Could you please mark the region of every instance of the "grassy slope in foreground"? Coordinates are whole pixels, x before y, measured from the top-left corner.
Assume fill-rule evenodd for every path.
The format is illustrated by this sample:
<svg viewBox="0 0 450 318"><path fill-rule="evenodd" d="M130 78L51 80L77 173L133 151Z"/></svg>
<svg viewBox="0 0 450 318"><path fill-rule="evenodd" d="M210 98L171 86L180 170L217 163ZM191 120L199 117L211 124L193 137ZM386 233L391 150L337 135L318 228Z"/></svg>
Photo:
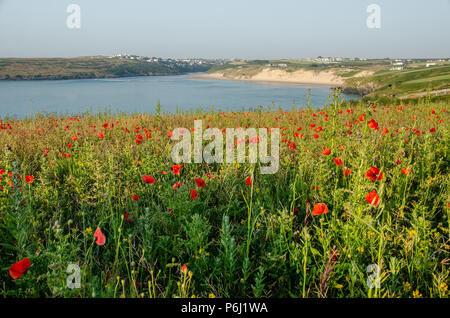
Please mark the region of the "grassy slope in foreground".
<svg viewBox="0 0 450 318"><path fill-rule="evenodd" d="M157 63L152 63L134 60L126 60L117 58L95 57L80 57L78 58L29 58L25 59L11 58L0 59L0 79L19 80L60 79L108 78L113 77L160 75L173 75L182 73L185 70L164 66Z"/></svg>
<svg viewBox="0 0 450 318"><path fill-rule="evenodd" d="M448 297L450 281L449 256L449 117L446 104L394 107L350 106L338 104L328 109L269 112L200 113L181 115L102 115L64 118L39 116L33 120L1 122L0 173L0 296L16 297L235 297ZM177 127L193 128L195 118L203 120L203 127L233 128L240 127L281 127L283 134L280 152L280 170L274 175L261 175L257 164L183 164L179 174L175 175L172 169L170 131ZM27 272L15 281L10 275L8 267L27 256L32 264ZM68 289L68 264L79 264L81 271L81 288ZM372 263L380 268L380 288L368 288L368 269ZM97 245L94 235L98 226L106 238L105 245ZM313 208L319 203L327 204L328 210ZM205 187L200 186L194 179L204 179ZM249 186L245 180L252 175L253 185ZM367 195L376 192L380 199Z"/></svg>

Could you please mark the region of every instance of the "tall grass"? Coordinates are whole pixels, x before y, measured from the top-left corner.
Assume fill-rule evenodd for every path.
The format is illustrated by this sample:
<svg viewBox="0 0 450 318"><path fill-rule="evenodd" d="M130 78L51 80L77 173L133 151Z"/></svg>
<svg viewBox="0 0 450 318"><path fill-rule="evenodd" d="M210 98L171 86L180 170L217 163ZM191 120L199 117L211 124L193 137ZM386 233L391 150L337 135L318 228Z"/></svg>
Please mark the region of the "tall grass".
<svg viewBox="0 0 450 318"><path fill-rule="evenodd" d="M338 95L333 95L328 106L321 110L266 111L225 113L217 112L177 115L88 115L61 118L41 116L31 119L1 122L0 179L0 295L12 297L342 297L448 297L449 271L449 138L447 105L430 103L418 106L362 105L345 105ZM274 175L259 175L258 164L184 164L178 176L172 172L170 131L178 127L193 128L194 118L203 120L203 126L223 128L248 127L281 127L280 171ZM68 289L66 270L70 263L80 265L81 289ZM7 269L25 257L30 258L31 266L23 276L13 281ZM370 264L380 268L379 287L369 288ZM106 245L98 246L93 235L98 226L106 237ZM373 165L384 175L373 182L366 175ZM326 203L328 214L312 215L317 203ZM369 203L365 197L374 190L379 196L378 207ZM157 180L153 185L143 182L142 175L151 175ZM195 178L202 178L207 185L202 189L196 185ZM191 200L191 189L198 191L198 198ZM373 118L379 129L371 128L368 123ZM252 176L252 186L245 185L247 176ZM35 177L32 183L24 181L26 175ZM334 158L341 158L343 165L336 166ZM172 188L176 182L183 183L176 191ZM330 155L324 155L324 148L330 149Z"/></svg>

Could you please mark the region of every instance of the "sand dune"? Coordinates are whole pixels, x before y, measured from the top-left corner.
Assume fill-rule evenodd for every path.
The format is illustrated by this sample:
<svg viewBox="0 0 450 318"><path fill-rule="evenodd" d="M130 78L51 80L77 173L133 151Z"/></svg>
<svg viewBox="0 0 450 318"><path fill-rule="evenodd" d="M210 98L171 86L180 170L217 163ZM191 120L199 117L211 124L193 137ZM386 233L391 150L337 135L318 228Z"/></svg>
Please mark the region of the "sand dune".
<svg viewBox="0 0 450 318"><path fill-rule="evenodd" d="M220 72L208 74L201 74L193 76L193 78L204 79L232 80L249 81L272 82L307 84L330 85L330 86L343 85L344 80L331 71L320 71L300 70L293 72L288 72L284 70L266 68L256 74L251 76L243 75L227 75Z"/></svg>

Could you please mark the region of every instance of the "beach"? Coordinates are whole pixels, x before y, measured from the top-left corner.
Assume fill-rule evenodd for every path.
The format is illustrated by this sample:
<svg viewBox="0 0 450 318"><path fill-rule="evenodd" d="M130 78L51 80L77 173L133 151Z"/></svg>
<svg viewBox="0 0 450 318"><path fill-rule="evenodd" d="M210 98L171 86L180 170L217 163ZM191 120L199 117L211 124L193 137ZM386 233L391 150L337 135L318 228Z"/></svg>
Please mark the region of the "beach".
<svg viewBox="0 0 450 318"><path fill-rule="evenodd" d="M220 72L198 74L191 76L191 78L200 79L229 80L263 82L291 83L300 84L310 84L336 86L344 84L343 78L330 71L320 71L300 70L292 72L288 72L284 70L267 68L265 68L253 76L235 74L231 75Z"/></svg>

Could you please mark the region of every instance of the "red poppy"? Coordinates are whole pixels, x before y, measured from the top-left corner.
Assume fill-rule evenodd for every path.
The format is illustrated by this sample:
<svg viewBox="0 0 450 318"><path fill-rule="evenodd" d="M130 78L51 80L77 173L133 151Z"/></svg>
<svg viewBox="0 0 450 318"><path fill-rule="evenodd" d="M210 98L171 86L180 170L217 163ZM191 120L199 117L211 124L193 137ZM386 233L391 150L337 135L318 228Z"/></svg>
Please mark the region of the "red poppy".
<svg viewBox="0 0 450 318"><path fill-rule="evenodd" d="M436 131L434 127L429 130L432 134L433 133Z"/></svg>
<svg viewBox="0 0 450 318"><path fill-rule="evenodd" d="M26 183L33 183L34 181L34 177L30 175L26 175L25 178Z"/></svg>
<svg viewBox="0 0 450 318"><path fill-rule="evenodd" d="M371 119L368 123L370 129L374 129L378 130L378 123L373 119Z"/></svg>
<svg viewBox="0 0 450 318"><path fill-rule="evenodd" d="M248 186L251 186L253 184L253 180L252 179L251 176L247 177L246 182L247 187Z"/></svg>
<svg viewBox="0 0 450 318"><path fill-rule="evenodd" d="M338 158L334 158L334 163L335 161L336 166L343 166L343 163L341 159L337 157Z"/></svg>
<svg viewBox="0 0 450 318"><path fill-rule="evenodd" d="M345 168L343 171L344 175L351 175L352 171L352 170Z"/></svg>
<svg viewBox="0 0 450 318"><path fill-rule="evenodd" d="M154 184L156 181L154 177L148 175L144 175L142 178L144 182L150 184Z"/></svg>
<svg viewBox="0 0 450 318"><path fill-rule="evenodd" d="M202 179L195 179L195 181L198 187L203 188L205 187L205 181Z"/></svg>
<svg viewBox="0 0 450 318"><path fill-rule="evenodd" d="M125 220L128 222L133 223L134 221L134 220L130 218L130 213L128 212L126 212L125 216Z"/></svg>
<svg viewBox="0 0 450 318"><path fill-rule="evenodd" d="M193 200L199 197L198 196L198 195L196 190L194 189L193 188L190 192L190 196L191 200Z"/></svg>
<svg viewBox="0 0 450 318"><path fill-rule="evenodd" d="M372 166L369 171L366 172L365 175L367 178L375 182L375 181L380 180L383 178L383 173L381 173L379 168Z"/></svg>
<svg viewBox="0 0 450 318"><path fill-rule="evenodd" d="M366 201L370 204L376 206L378 206L379 202L379 197L375 190L374 192L370 192L366 197Z"/></svg>
<svg viewBox="0 0 450 318"><path fill-rule="evenodd" d="M79 140L77 139L79 138L75 135L74 135L71 137L73 141Z"/></svg>
<svg viewBox="0 0 450 318"><path fill-rule="evenodd" d="M132 195L132 199L137 201L138 199L139 201L139 196L137 195Z"/></svg>
<svg viewBox="0 0 450 318"><path fill-rule="evenodd" d="M181 271L183 274L187 274L188 269L186 265L183 265Z"/></svg>
<svg viewBox="0 0 450 318"><path fill-rule="evenodd" d="M101 133L98 133L98 137L100 138L104 138L105 136L103 132L99 132Z"/></svg>
<svg viewBox="0 0 450 318"><path fill-rule="evenodd" d="M181 182L177 182L172 186L173 188L173 190L175 190L179 189L182 185L182 183Z"/></svg>
<svg viewBox="0 0 450 318"><path fill-rule="evenodd" d="M328 212L328 208L326 204L324 203L319 203L314 206L312 213L313 216L317 216L323 214L327 214Z"/></svg>
<svg viewBox="0 0 450 318"><path fill-rule="evenodd" d="M323 146L324 151L323 149L322 155L327 155L331 154L331 149L324 147Z"/></svg>
<svg viewBox="0 0 450 318"><path fill-rule="evenodd" d="M411 173L411 168L404 168L403 170L402 168L402 173L405 175L407 175Z"/></svg>
<svg viewBox="0 0 450 318"><path fill-rule="evenodd" d="M96 242L95 243L100 246L103 246L106 242L106 236L104 235L99 227L98 226L94 234L94 238L96 238Z"/></svg>
<svg viewBox="0 0 450 318"><path fill-rule="evenodd" d="M20 261L10 266L9 272L12 278L15 280L19 278L26 273L26 272L31 265L31 263L29 259L27 258L25 258Z"/></svg>
<svg viewBox="0 0 450 318"><path fill-rule="evenodd" d="M173 170L174 175L179 175L180 173L180 171L182 167L182 165L173 165L172 168L172 172Z"/></svg>

